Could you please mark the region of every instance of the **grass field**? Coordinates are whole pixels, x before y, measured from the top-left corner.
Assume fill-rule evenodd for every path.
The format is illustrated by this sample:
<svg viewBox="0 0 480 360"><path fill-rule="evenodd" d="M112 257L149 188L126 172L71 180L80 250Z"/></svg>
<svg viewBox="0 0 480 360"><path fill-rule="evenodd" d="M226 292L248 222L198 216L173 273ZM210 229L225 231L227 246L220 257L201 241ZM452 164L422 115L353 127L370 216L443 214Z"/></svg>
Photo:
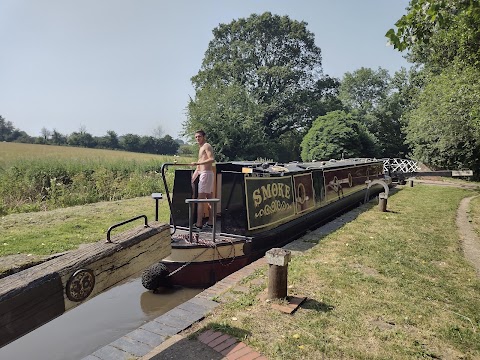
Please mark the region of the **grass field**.
<svg viewBox="0 0 480 360"><path fill-rule="evenodd" d="M164 186L159 174L162 163L178 161L187 163L191 162L191 158L178 158L148 154L132 153L120 151L41 145L9 143L0 143L0 215L52 209L98 202L119 200L148 195L153 192L165 192Z"/></svg>
<svg viewBox="0 0 480 360"><path fill-rule="evenodd" d="M81 161L80 162L87 160L103 162L106 161L124 160L147 161L152 161L163 162L167 159L172 159L172 156L165 156L150 154L135 153L113 150L96 149L61 146L34 144L29 144L5 142L0 142L0 168L9 167L22 160L33 160L37 161L54 160Z"/></svg>

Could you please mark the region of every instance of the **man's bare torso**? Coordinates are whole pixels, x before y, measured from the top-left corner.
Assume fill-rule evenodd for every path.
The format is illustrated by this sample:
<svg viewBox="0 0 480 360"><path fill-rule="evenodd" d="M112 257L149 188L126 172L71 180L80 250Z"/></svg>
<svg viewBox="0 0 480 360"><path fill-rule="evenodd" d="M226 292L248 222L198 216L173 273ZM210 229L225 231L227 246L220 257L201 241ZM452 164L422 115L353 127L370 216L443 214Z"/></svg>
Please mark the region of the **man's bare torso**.
<svg viewBox="0 0 480 360"><path fill-rule="evenodd" d="M214 151L213 150L210 144L206 143L205 143L200 147L198 157L198 162L202 162L208 159L209 159L209 157L207 153L208 152L212 153ZM212 163L206 163L208 164L203 164L197 165L197 170L200 171L213 171Z"/></svg>

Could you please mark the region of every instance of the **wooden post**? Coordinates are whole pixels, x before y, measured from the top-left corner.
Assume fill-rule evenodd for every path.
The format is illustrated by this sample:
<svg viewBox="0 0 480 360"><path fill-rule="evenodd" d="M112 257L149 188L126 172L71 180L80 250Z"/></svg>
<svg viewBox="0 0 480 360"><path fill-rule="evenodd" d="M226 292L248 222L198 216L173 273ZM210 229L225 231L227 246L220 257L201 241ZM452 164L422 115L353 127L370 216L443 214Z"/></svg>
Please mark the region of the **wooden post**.
<svg viewBox="0 0 480 360"><path fill-rule="evenodd" d="M385 193L380 193L379 196L379 210L382 212L386 212L387 206L387 197Z"/></svg>
<svg viewBox="0 0 480 360"><path fill-rule="evenodd" d="M410 179L409 182L409 187L413 187L413 179Z"/></svg>
<svg viewBox="0 0 480 360"><path fill-rule="evenodd" d="M278 248L274 248L266 252L266 260L269 265L268 284L268 299L281 299L287 297L287 285L288 263L291 258L291 251Z"/></svg>

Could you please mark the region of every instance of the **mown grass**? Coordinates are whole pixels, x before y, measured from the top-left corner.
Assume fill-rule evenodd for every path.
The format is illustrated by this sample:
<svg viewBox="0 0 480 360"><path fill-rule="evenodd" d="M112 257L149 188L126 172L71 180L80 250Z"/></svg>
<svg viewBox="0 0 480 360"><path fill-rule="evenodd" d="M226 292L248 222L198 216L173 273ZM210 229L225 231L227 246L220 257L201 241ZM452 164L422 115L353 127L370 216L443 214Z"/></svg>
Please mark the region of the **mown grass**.
<svg viewBox="0 0 480 360"><path fill-rule="evenodd" d="M473 268L465 259L461 250L455 222L456 213L460 200L474 192L460 189L417 185L412 188L406 187L388 199L389 212L381 214L375 206L359 215L357 219L321 239L316 246L302 256L294 257L289 266L289 295L308 296L307 301L292 315L286 315L275 310L256 296L266 288L265 268L255 277L263 280L261 287L253 281L249 293L226 305L207 319L207 326L219 329L238 337L270 359L392 359L447 358L480 359L480 281Z"/></svg>
<svg viewBox="0 0 480 360"><path fill-rule="evenodd" d="M147 195L153 192L165 192L164 186L160 174L161 164L167 162L191 162L190 158L175 158L171 156L163 156L107 150L40 145L8 143L0 143L0 215L33 211L48 210L64 207L87 204L102 201L110 201L130 198ZM171 185L173 172L169 172L168 181Z"/></svg>

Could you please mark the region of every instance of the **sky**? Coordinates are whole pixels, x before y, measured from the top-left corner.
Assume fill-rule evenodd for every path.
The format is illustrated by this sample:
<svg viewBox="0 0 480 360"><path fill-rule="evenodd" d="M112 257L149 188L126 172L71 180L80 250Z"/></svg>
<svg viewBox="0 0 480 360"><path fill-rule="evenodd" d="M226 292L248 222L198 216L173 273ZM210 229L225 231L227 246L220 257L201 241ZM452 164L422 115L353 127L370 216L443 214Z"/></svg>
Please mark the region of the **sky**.
<svg viewBox="0 0 480 360"><path fill-rule="evenodd" d="M402 54L388 45L385 34L406 11L409 0L141 0L0 0L0 115L16 127L32 136L40 136L42 127L67 134L83 129L95 136L104 136L109 129L119 134L154 135L159 128L174 138L180 138L186 118L186 109L189 99L196 96L190 80L200 69L204 54L213 36L211 31L220 24L227 24L237 19L268 11L279 16L287 15L293 20L306 21L308 30L315 34L315 42L322 52L324 74L341 79L345 73L365 67L376 70L380 67L388 70L392 75L403 67L411 67Z"/></svg>

